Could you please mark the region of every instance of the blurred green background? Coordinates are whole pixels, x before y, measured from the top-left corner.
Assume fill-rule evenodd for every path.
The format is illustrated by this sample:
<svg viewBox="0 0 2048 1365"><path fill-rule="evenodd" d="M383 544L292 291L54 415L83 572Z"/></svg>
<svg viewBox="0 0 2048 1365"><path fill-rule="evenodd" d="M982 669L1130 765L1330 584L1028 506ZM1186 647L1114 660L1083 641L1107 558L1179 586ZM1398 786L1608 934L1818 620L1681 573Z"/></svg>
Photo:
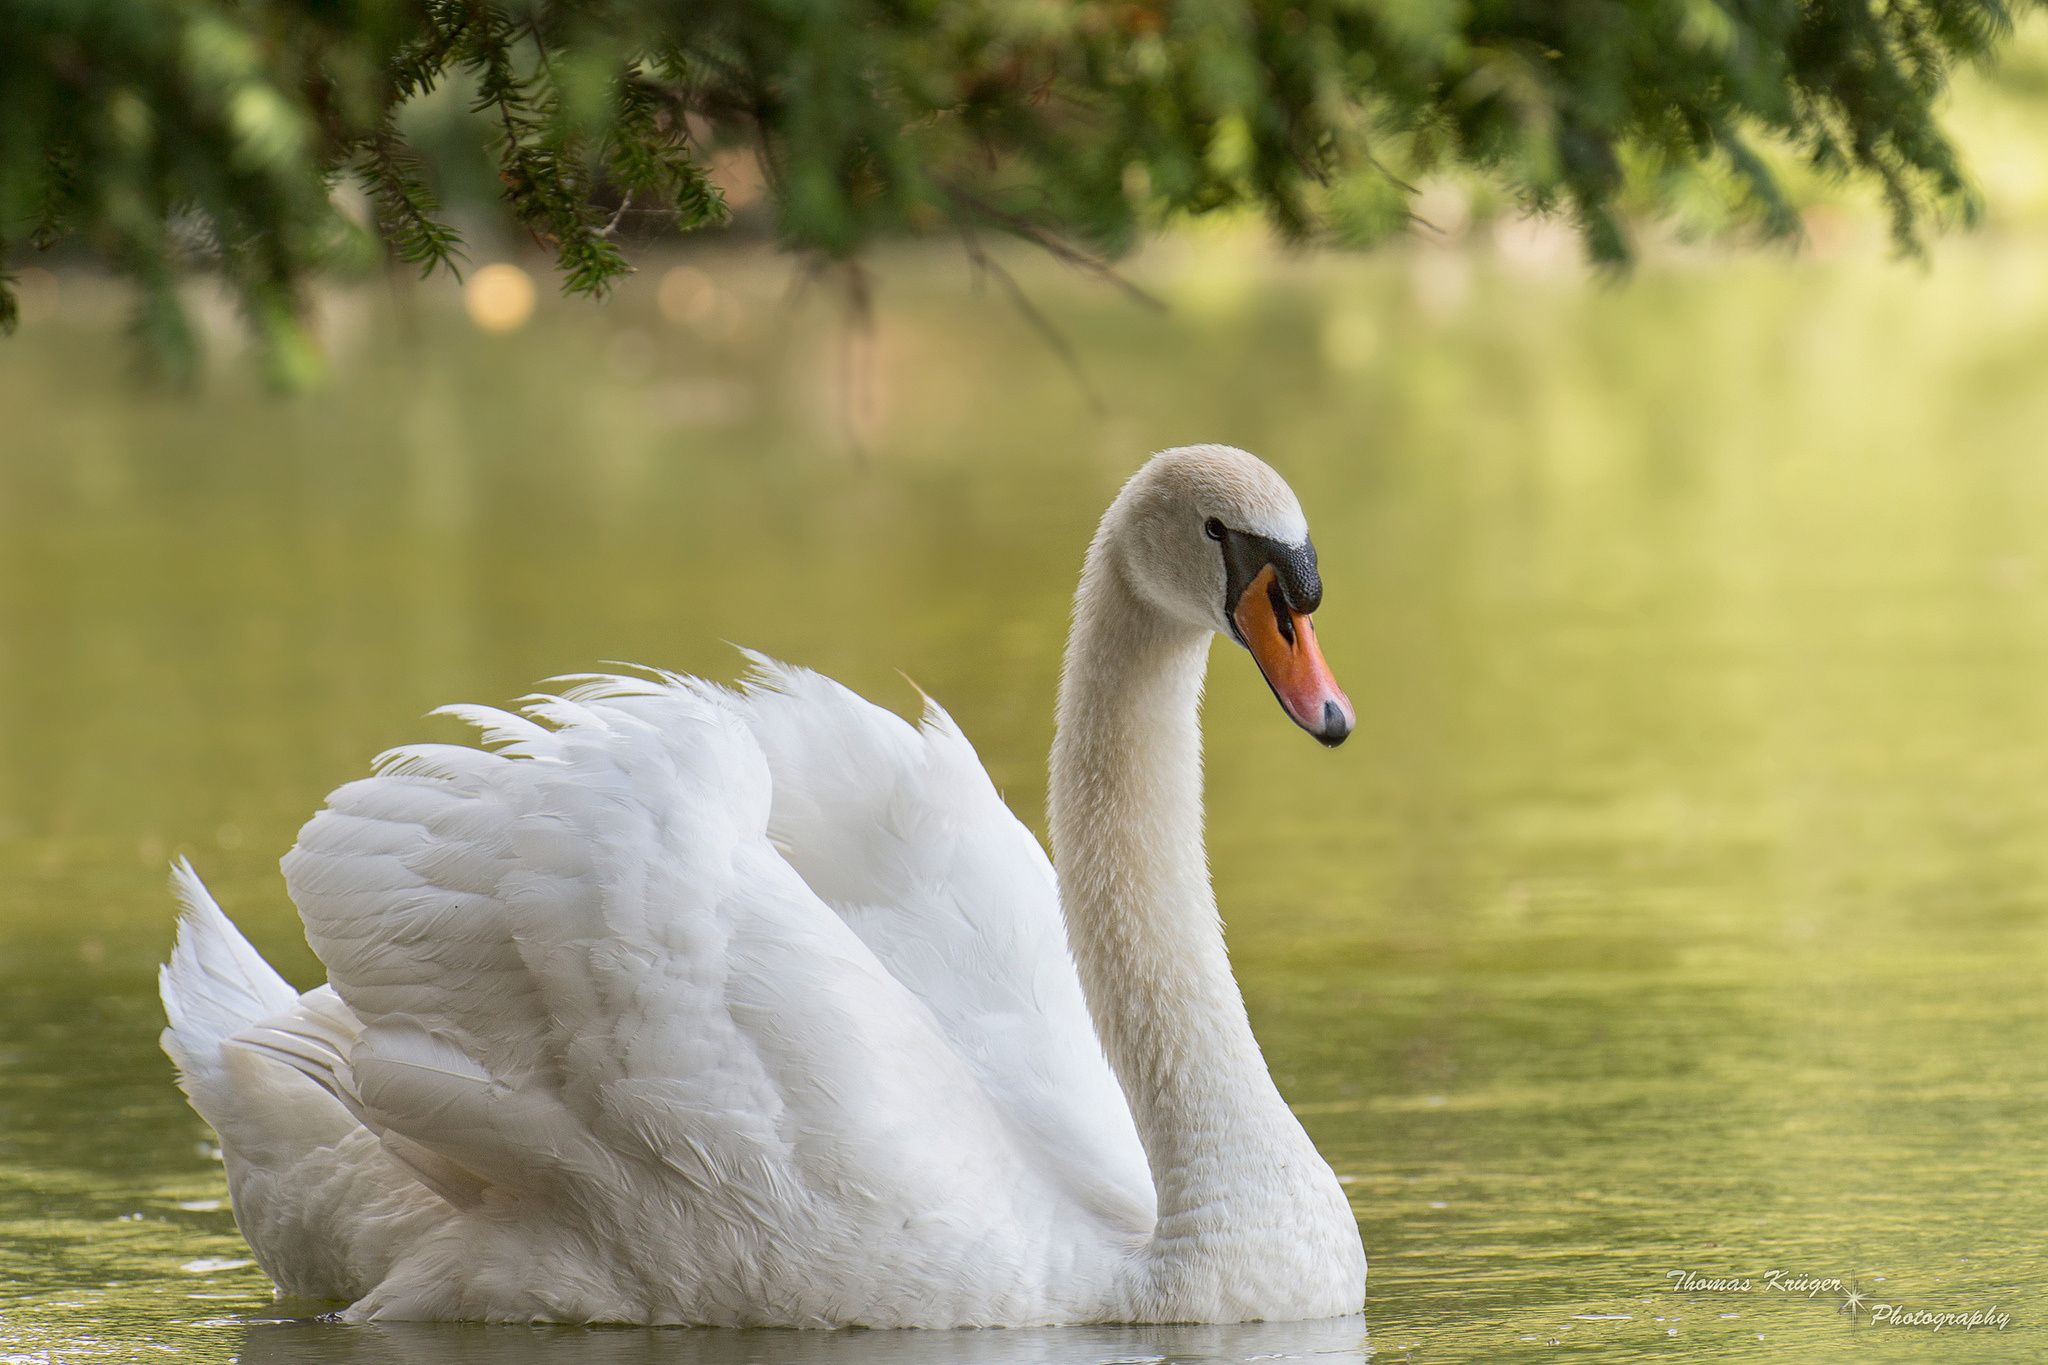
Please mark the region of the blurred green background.
<svg viewBox="0 0 2048 1365"><path fill-rule="evenodd" d="M1229 225L1171 238L1130 266L1164 314L1024 255L1004 258L1074 349L1078 383L1025 319L943 248L882 252L873 327L850 325L829 286L792 291L790 266L739 240L656 253L608 305L558 301L532 259L483 251L467 284L368 286L321 301L334 382L304 398L266 396L219 310L217 368L197 396L162 395L128 381L118 290L82 273L29 274L25 327L0 358L0 1359L397 1359L1234 1359L1367 1350L1324 1329L976 1334L975 1340L337 1328L273 1306L224 1209L221 1170L155 1048L154 970L172 934L164 865L182 851L287 976L317 980L274 864L323 795L391 744L458 731L420 714L446 700L504 701L548 675L623 659L730 677L734 640L816 667L908 711L901 669L953 710L1019 813L1038 830L1064 610L1094 518L1147 451L1196 439L1244 444L1286 473L1310 512L1329 590L1318 631L1360 714L1354 742L1327 754L1292 730L1236 651L1217 650L1208 711L1211 850L1235 959L1277 1079L1350 1189L1373 1265L1367 1324L1379 1359L1965 1359L2040 1359L2048 1326L2048 994L2048 44L2030 32L2005 68L1957 93L1958 130L1988 192L1990 224L1914 265L1893 262L1875 216L1812 186L1804 253L1739 254L1663 227L1626 284L1588 276L1567 230L1498 216L1449 182L1423 196L1431 229L1375 257L1295 257ZM1674 1293L1670 1273L1759 1278L1769 1270L1840 1279L1885 1303L2012 1315L2002 1334L1885 1327L1823 1295Z"/></svg>

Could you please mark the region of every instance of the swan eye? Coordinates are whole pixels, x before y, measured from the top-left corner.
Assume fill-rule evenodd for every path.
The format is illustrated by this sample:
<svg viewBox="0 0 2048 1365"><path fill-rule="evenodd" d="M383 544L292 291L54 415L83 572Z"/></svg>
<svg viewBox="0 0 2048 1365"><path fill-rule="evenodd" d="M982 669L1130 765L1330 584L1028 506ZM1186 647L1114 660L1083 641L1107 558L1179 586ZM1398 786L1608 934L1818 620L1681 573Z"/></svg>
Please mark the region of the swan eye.
<svg viewBox="0 0 2048 1365"><path fill-rule="evenodd" d="M1223 524L1218 518L1210 517L1204 522L1204 531L1206 536L1212 540L1220 542L1224 540L1225 534L1225 528Z"/></svg>

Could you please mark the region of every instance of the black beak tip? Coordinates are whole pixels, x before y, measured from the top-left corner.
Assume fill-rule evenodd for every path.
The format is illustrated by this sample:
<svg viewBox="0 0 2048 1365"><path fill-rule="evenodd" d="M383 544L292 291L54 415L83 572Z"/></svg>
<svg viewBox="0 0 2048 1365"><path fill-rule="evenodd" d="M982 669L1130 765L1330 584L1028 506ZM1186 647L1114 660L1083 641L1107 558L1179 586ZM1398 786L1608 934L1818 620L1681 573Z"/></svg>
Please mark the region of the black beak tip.
<svg viewBox="0 0 2048 1365"><path fill-rule="evenodd" d="M1312 732L1319 742L1330 749L1342 744L1350 733L1351 725L1335 701L1325 701L1321 726Z"/></svg>

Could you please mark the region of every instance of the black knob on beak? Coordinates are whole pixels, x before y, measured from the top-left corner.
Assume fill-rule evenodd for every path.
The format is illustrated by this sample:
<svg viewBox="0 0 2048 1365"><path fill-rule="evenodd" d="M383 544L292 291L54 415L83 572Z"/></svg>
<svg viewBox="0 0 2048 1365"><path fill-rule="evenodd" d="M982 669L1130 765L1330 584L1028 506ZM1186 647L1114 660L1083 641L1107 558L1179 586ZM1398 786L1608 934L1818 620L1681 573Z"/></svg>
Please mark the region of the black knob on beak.
<svg viewBox="0 0 2048 1365"><path fill-rule="evenodd" d="M1333 748L1343 743L1350 733L1351 725L1349 720L1335 701L1329 700L1324 702L1322 724L1311 733L1325 746Z"/></svg>

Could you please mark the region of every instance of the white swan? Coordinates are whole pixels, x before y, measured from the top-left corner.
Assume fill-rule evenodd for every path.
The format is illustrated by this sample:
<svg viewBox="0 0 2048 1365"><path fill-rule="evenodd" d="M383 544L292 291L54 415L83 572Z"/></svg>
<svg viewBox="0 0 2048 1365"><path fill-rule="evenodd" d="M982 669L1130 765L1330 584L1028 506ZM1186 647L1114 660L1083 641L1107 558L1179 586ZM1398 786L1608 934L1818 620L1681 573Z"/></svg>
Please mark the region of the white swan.
<svg viewBox="0 0 2048 1365"><path fill-rule="evenodd" d="M1206 445L1156 455L1120 492L1088 551L1062 677L1050 788L1054 867L1002 803L963 735L934 704L915 728L820 676L758 659L754 685L737 693L678 676L591 678L518 714L458 706L491 747L409 746L332 795L282 865L329 984L300 996L275 974L181 865L182 929L162 981L168 1051L194 1106L219 1134L239 1226L282 1294L349 1301L356 1317L902 1327L1294 1319L1351 1314L1362 1306L1366 1261L1345 1196L1270 1079L1228 966L1202 839L1199 702L1211 634L1245 642L1296 722L1332 745L1349 733L1351 710L1322 661L1310 622L1321 588L1302 512L1280 476L1243 451Z"/></svg>

